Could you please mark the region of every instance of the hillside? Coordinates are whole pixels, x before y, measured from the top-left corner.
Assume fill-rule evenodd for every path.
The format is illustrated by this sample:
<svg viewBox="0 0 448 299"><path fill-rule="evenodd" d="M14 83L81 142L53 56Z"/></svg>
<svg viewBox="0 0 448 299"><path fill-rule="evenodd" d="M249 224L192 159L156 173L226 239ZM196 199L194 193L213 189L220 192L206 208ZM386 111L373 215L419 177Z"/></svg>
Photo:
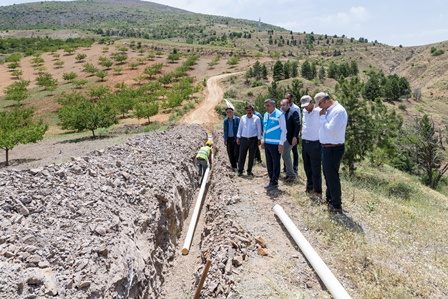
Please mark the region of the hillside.
<svg viewBox="0 0 448 299"><path fill-rule="evenodd" d="M6 88L20 79L30 80L28 97L22 101L24 107L34 107L50 128L42 142L17 145L10 153L11 166L4 166L5 150L0 151L0 298L192 298L207 259L213 262L200 298L240 299L245 298L332 298L330 293L272 209L275 204L281 205L353 299L440 299L448 297L448 232L444 227L448 216L447 181L436 191L423 185L420 178L397 170L385 162L380 165L364 160L351 177L343 165L341 172L344 214L330 214L323 203L303 191L305 184L303 164L299 162L298 178L292 183L280 178L278 191L266 192L263 186L267 183L266 160L253 166L254 176L237 176L229 166L226 149L222 140L222 97L230 98L240 116L242 107L272 86L274 64L295 61L300 67L308 61L328 70L333 62L340 64L355 61L359 68L359 77L365 81L372 70L405 77L413 90L421 88L422 98L403 97L395 101L385 100L388 109L394 109L406 119L429 112L439 124L447 123L448 41L417 47L395 47L356 38L290 31L263 23L259 33L257 21L205 15L143 1L94 0L65 2L43 2L0 7L0 112L14 107L14 101L5 100ZM99 101L93 94L100 88L108 89L111 99L124 90L125 100L135 100L133 107L119 115L117 126L98 129L95 139L90 131L63 130L58 124L59 96L76 91ZM180 253L198 192L198 170L192 159L207 138L213 139L213 164L189 255ZM337 79L327 77L308 80L301 74L276 82L282 89L299 81L311 94L320 89L336 94ZM136 119L136 105L147 101L160 105L159 114ZM268 75L255 85L256 79L245 76L257 61L266 66ZM37 78L45 72L58 81L53 91L38 85ZM174 106L168 104L186 89L195 91ZM179 74L178 69L193 56L196 60ZM431 47L446 51L441 56L431 56ZM76 80L63 79L70 71L76 75ZM8 60L19 56L16 68ZM158 65L160 70L154 73L147 71ZM89 73L87 64L98 69ZM117 56L127 56L125 61L116 60ZM96 76L100 72L107 72L105 77ZM53 39L64 39L62 45ZM80 46L69 47L80 40Z"/></svg>

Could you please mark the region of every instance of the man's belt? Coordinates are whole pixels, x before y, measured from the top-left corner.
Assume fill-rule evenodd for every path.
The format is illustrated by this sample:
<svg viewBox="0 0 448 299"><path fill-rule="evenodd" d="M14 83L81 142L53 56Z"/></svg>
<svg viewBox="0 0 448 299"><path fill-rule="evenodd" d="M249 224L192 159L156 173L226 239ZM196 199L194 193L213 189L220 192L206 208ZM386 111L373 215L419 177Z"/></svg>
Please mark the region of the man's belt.
<svg viewBox="0 0 448 299"><path fill-rule="evenodd" d="M245 139L249 140L257 138L257 136L252 136L254 137L242 137L240 138Z"/></svg>
<svg viewBox="0 0 448 299"><path fill-rule="evenodd" d="M322 147L325 148L338 147L343 145L345 144L340 143L338 144L322 144Z"/></svg>

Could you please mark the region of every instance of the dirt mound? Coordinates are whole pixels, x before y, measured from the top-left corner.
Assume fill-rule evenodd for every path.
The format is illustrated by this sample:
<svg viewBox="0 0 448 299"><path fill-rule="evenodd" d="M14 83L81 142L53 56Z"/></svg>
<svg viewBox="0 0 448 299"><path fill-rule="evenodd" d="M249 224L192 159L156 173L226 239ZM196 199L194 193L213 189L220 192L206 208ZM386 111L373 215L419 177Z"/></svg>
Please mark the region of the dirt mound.
<svg viewBox="0 0 448 299"><path fill-rule="evenodd" d="M4 298L22 298L59 296L69 298L157 298L161 292L165 274L173 258L174 249L197 187L197 170L192 161L200 144L207 138L206 132L198 125L179 125L166 132L142 134L129 139L125 144L97 151L63 164L27 170L5 170L0 172L0 292Z"/></svg>

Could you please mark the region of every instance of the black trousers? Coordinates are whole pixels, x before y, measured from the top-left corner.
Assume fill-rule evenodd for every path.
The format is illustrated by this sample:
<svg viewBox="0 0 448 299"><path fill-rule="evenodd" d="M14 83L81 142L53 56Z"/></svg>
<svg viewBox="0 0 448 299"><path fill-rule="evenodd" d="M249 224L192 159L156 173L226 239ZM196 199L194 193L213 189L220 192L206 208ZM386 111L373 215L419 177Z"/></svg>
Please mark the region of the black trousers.
<svg viewBox="0 0 448 299"><path fill-rule="evenodd" d="M332 205L336 208L340 208L342 201L342 194L339 173L340 164L345 150L345 145L334 147L322 148L322 163L323 171L326 181L326 197L327 201L331 201Z"/></svg>
<svg viewBox="0 0 448 299"><path fill-rule="evenodd" d="M315 141L303 140L302 138L302 155L304 166L304 170L307 178L306 183L306 189L313 190L317 193L322 194L322 177L321 172L322 148L319 140Z"/></svg>
<svg viewBox="0 0 448 299"><path fill-rule="evenodd" d="M247 151L249 151L249 158L248 163L247 172L251 172L252 170L256 150L258 143L258 138L256 137L247 138L241 137L240 140L240 147L238 163L238 172L242 173L244 169L245 162L247 155Z"/></svg>
<svg viewBox="0 0 448 299"><path fill-rule="evenodd" d="M268 173L270 180L270 185L278 185L278 180L280 176L280 161L281 155L278 150L278 144L268 144L264 144L265 149L266 165L267 165Z"/></svg>
<svg viewBox="0 0 448 299"><path fill-rule="evenodd" d="M229 159L230 163L232 168L237 168L238 159L239 155L239 146L236 142L236 138L234 137L228 137L227 140L227 144L226 146Z"/></svg>

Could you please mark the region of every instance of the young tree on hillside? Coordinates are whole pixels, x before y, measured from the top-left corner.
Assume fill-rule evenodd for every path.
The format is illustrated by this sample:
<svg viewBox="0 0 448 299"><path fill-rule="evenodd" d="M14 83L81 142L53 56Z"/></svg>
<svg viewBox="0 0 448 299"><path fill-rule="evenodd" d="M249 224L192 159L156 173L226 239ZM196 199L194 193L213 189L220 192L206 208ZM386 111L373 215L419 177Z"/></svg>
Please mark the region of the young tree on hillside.
<svg viewBox="0 0 448 299"><path fill-rule="evenodd" d="M15 107L13 110L1 111L0 114L0 148L6 151L6 166L9 166L9 150L12 150L15 146L19 144L34 143L43 139L43 136L48 129L48 125L44 124L42 120L33 120L34 112L34 108Z"/></svg>
<svg viewBox="0 0 448 299"><path fill-rule="evenodd" d="M71 72L69 73L63 73L63 79L71 83L73 82L73 80L77 78L77 74L75 72Z"/></svg>
<svg viewBox="0 0 448 299"><path fill-rule="evenodd" d="M5 93L6 95L5 100L10 100L17 101L17 104L20 105L20 102L28 97L28 92L27 87L29 86L30 82L29 80L21 80L15 82L10 85L5 89Z"/></svg>
<svg viewBox="0 0 448 299"><path fill-rule="evenodd" d="M53 91L56 89L58 82L58 80L53 78L52 74L48 73L42 73L44 74L40 74L36 79L37 85L42 87L47 91Z"/></svg>
<svg viewBox="0 0 448 299"><path fill-rule="evenodd" d="M283 69L283 65L281 61L279 60L278 59L274 65L273 72L273 77L274 81L279 81L283 79L284 77Z"/></svg>
<svg viewBox="0 0 448 299"><path fill-rule="evenodd" d="M86 130L90 130L95 138L95 130L99 128L107 128L118 123L118 120L116 111L113 107L109 98L105 98L100 100L94 101L88 99L80 93L76 92L68 95L63 95L58 99L58 103L62 105L58 112L58 116L60 120L61 129L75 130L79 132Z"/></svg>
<svg viewBox="0 0 448 299"><path fill-rule="evenodd" d="M301 73L304 78L308 80L312 80L314 78L313 73L313 71L310 63L307 59L302 65L301 69Z"/></svg>
<svg viewBox="0 0 448 299"><path fill-rule="evenodd" d="M340 76L341 84L336 86L336 92L340 94L339 101L345 108L348 114L348 121L346 129L346 147L343 159L343 163L348 166L350 176L354 175L356 169L355 164L365 159L368 153L371 153L375 147L385 148L390 150L392 147L392 139L397 136L402 124L402 119L393 112L389 113L380 99L373 103L360 98L362 83L359 77L351 77L350 81L341 77Z"/></svg>
<svg viewBox="0 0 448 299"><path fill-rule="evenodd" d="M79 62L80 62L84 61L87 56L85 53L80 53L74 58Z"/></svg>
<svg viewBox="0 0 448 299"><path fill-rule="evenodd" d="M134 108L134 115L139 119L143 118L147 118L148 119L148 123L150 123L150 117L155 115L158 113L159 109L159 105L157 102L153 101L149 101L140 99L137 103Z"/></svg>
<svg viewBox="0 0 448 299"><path fill-rule="evenodd" d="M413 121L403 132L403 136L402 140L405 142L400 143L400 150L403 152L407 152L409 159L418 166L419 170L423 172L422 178L423 182L431 188L436 189L441 178L448 170L448 162L442 168L443 160L444 160L442 140L444 137L441 131L436 129L434 121L426 114L421 118L415 117Z"/></svg>

